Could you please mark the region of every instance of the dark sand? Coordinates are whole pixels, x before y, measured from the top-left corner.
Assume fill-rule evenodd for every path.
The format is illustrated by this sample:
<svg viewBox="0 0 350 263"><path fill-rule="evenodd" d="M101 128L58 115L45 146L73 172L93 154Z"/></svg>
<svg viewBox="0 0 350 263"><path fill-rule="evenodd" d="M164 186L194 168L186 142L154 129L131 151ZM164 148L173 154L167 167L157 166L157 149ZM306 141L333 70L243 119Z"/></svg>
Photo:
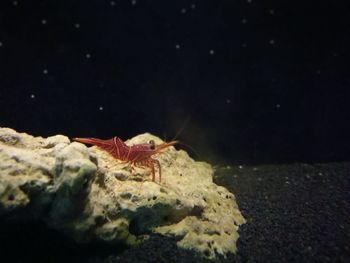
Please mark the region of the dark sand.
<svg viewBox="0 0 350 263"><path fill-rule="evenodd" d="M240 228L240 238L238 242L238 248L237 261L241 262L350 262L350 163L310 164L273 165L265 166L226 169L220 169L217 174L216 183L224 185L235 193L240 208L248 223Z"/></svg>

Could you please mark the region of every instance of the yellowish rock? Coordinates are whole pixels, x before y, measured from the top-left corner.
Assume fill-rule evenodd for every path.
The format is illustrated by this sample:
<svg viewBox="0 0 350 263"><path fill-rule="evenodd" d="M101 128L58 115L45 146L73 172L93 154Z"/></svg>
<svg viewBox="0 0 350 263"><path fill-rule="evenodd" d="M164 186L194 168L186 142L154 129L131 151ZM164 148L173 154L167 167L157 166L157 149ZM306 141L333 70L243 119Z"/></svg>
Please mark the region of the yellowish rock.
<svg viewBox="0 0 350 263"><path fill-rule="evenodd" d="M176 237L178 246L196 251L210 258L236 252L236 242L238 238L238 227L245 222L237 206L234 195L225 188L212 183L213 169L209 164L192 160L185 151L178 151L173 147L169 147L164 153L154 156L161 162L162 172L162 179L161 183L151 181L150 169L133 167L114 158L106 152L95 146L89 148L80 143L72 142L65 136L58 135L47 138L35 137L6 128L0 128L0 218L8 217L21 219L25 216L46 222L48 226L61 231L79 242L88 242L94 239L98 239L110 244L123 243L130 245L136 244L144 239L149 233L153 232ZM147 133L135 137L127 141L128 145L143 143L153 139L157 145L163 141L157 137Z"/></svg>

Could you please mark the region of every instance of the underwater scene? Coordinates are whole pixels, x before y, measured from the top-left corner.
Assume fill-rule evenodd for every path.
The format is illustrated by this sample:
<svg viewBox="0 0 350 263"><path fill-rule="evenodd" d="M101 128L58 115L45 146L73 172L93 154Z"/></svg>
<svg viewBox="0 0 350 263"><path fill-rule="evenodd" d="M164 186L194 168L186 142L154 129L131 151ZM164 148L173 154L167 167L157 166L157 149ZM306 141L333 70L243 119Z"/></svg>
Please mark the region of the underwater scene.
<svg viewBox="0 0 350 263"><path fill-rule="evenodd" d="M192 1L120 0L63 1L55 0L1 0L0 9L0 262L84 262L91 263L184 262L350 262L350 106L349 47L350 5L345 1L308 2L241 0L196 0Z"/></svg>

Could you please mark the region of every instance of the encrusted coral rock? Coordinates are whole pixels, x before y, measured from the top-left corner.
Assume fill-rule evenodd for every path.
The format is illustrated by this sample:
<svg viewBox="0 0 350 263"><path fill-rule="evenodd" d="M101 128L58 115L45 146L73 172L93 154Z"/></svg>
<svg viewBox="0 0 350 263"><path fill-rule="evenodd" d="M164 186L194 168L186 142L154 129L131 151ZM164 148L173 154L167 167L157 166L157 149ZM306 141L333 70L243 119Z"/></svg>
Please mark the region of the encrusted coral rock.
<svg viewBox="0 0 350 263"><path fill-rule="evenodd" d="M6 128L0 128L0 217L22 218L26 217L45 221L48 226L61 231L80 242L88 242L93 239L98 239L111 244L117 243L136 244L152 231L177 238L179 246L197 251L208 257L214 257L219 254L224 256L230 252L236 252L237 228L245 222L236 204L234 195L224 188L213 183L212 178L213 170L209 164L192 160L184 151L171 147L165 152L156 156L161 163L163 175L161 184L150 181L150 169L132 167L115 159L111 155L95 146L89 148L80 143L70 141L67 137L60 135L47 138L35 137ZM142 134L128 141L127 144L143 143L153 139L157 144L162 142L159 138L149 134Z"/></svg>

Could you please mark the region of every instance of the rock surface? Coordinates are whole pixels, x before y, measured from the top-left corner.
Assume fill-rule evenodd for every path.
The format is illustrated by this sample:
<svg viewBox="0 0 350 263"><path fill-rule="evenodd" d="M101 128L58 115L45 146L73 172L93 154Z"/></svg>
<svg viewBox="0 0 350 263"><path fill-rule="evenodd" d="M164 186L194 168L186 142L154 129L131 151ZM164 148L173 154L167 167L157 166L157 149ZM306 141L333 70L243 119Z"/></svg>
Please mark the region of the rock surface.
<svg viewBox="0 0 350 263"><path fill-rule="evenodd" d="M94 146L89 148L80 143L70 141L66 136L58 135L46 138L35 137L6 128L0 128L0 218L43 220L49 227L61 231L78 242L86 243L97 239L112 245L122 243L129 245L137 244L146 238L151 231L176 238L178 246L196 251L209 258L235 252L239 225L245 223L236 203L234 195L225 188L212 183L213 170L209 164L192 160L184 151L170 147L163 153L154 157L160 161L162 168L162 183L150 181L150 169L133 167L115 159L106 152ZM129 145L146 142L152 139L157 145L163 141L150 134L143 134L126 141Z"/></svg>

